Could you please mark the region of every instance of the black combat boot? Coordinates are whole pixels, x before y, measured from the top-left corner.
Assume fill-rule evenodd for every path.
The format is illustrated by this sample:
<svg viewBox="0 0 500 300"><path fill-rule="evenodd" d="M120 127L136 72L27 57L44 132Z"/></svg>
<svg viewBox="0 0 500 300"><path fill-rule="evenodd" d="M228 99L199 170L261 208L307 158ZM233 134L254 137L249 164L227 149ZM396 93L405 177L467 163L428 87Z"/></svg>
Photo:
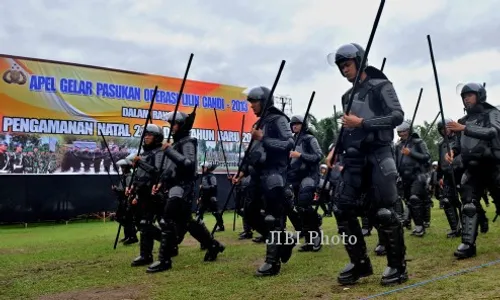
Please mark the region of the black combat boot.
<svg viewBox="0 0 500 300"><path fill-rule="evenodd" d="M394 210L400 222L403 223L405 219L405 208L404 210L403 202L399 196L394 205Z"/></svg>
<svg viewBox="0 0 500 300"><path fill-rule="evenodd" d="M425 203L423 209L423 224L424 228L428 228L430 227L431 215L431 204L427 203Z"/></svg>
<svg viewBox="0 0 500 300"><path fill-rule="evenodd" d="M486 212L483 207L479 204L478 211L478 217L479 231L482 233L487 233L489 230L489 221L487 217L486 216Z"/></svg>
<svg viewBox="0 0 500 300"><path fill-rule="evenodd" d="M240 233L238 239L241 240L248 239L252 239L253 235L254 234L250 231L244 231Z"/></svg>
<svg viewBox="0 0 500 300"><path fill-rule="evenodd" d="M129 245L139 242L138 238L136 237L138 236L133 236L128 238L122 243L125 245Z"/></svg>
<svg viewBox="0 0 500 300"><path fill-rule="evenodd" d="M446 203L443 203L444 207L443 209L445 213L448 222L450 226L450 230L447 234L447 237L450 238L459 237L461 234L458 212L457 213L457 208Z"/></svg>
<svg viewBox="0 0 500 300"><path fill-rule="evenodd" d="M281 268L281 264L279 256L279 246L276 244L266 244L266 257L265 261L257 270L255 275L264 277L265 276L274 276L279 274Z"/></svg>
<svg viewBox="0 0 500 300"><path fill-rule="evenodd" d="M407 205L405 210L404 211L404 215L402 223L403 227L404 227L408 230L410 230L412 229L411 222L411 210L409 205Z"/></svg>
<svg viewBox="0 0 500 300"><path fill-rule="evenodd" d="M468 203L463 206L462 217L462 242L454 253L454 256L459 259L463 259L473 257L476 255L476 245L475 243L477 235L478 225L478 215L476 211L476 206L472 203Z"/></svg>
<svg viewBox="0 0 500 300"><path fill-rule="evenodd" d="M164 271L168 270L172 268L172 263L171 258L174 254L178 239L175 230L170 229L166 229L165 232L162 232L162 239L160 245L159 251L158 260L149 266L146 271L148 273L155 273Z"/></svg>
<svg viewBox="0 0 500 300"><path fill-rule="evenodd" d="M386 247L385 245L387 244L386 235L382 233L381 233L379 229L377 229L378 233L378 243L374 250L375 254L378 256L385 256L387 252L386 251Z"/></svg>
<svg viewBox="0 0 500 300"><path fill-rule="evenodd" d="M239 240L248 239L252 239L253 235L251 226L248 223L245 216L243 216L243 231L239 236Z"/></svg>
<svg viewBox="0 0 500 300"><path fill-rule="evenodd" d="M408 277L405 258L405 253L406 249L404 241L404 234L402 226L399 224L394 224L390 226L382 226L378 234L385 235L384 239L386 240L386 248L388 265L384 271L381 280L381 285L399 284L407 281Z"/></svg>
<svg viewBox="0 0 500 300"><path fill-rule="evenodd" d="M218 254L224 252L225 248L225 246L221 244L221 243L214 239L213 238L210 244L207 248L208 248L204 258L204 261L216 261Z"/></svg>
<svg viewBox="0 0 500 300"><path fill-rule="evenodd" d="M222 216L223 215L219 212L214 212L213 215L215 218L217 223L217 227L216 231L218 232L222 232L225 231L224 222Z"/></svg>
<svg viewBox="0 0 500 300"><path fill-rule="evenodd" d="M411 217L413 218L415 225L415 229L413 230L412 235L419 237L423 237L425 233L425 228L423 222L423 214L422 216L423 211L423 207L419 205L413 204L412 204L410 208Z"/></svg>
<svg viewBox="0 0 500 300"><path fill-rule="evenodd" d="M207 251L204 258L204 261L215 261L219 253L221 253L226 249L223 245L214 239L203 222L192 220L188 222L188 230L193 237L200 243L202 249L206 249Z"/></svg>
<svg viewBox="0 0 500 300"><path fill-rule="evenodd" d="M133 260L131 264L132 267L140 266L144 266L152 263L153 259L152 252L154 244L154 240L148 235L141 232L140 237L140 255Z"/></svg>
<svg viewBox="0 0 500 300"><path fill-rule="evenodd" d="M356 236L357 243L353 244L346 242L345 247L350 258L350 263L348 263L340 273L337 279L340 285L355 284L360 278L369 276L373 274L371 262L367 254L366 244L363 237L358 219L354 217L351 217L350 221L344 220L342 221L338 221L339 234L344 234L348 236Z"/></svg>
<svg viewBox="0 0 500 300"><path fill-rule="evenodd" d="M280 260L283 263L287 263L291 257L293 250L293 249L296 245L298 241L296 237L290 233L283 231L282 230L281 235L281 240L282 244L278 246L279 250Z"/></svg>
<svg viewBox="0 0 500 300"><path fill-rule="evenodd" d="M266 239L264 236L261 235L257 237L252 239L253 242L258 243L264 243Z"/></svg>
<svg viewBox="0 0 500 300"><path fill-rule="evenodd" d="M299 231L301 232L303 231L302 224L301 216L297 210L298 208L296 207L292 209L291 209L288 214L288 218L292 224L293 228L294 226L295 231Z"/></svg>
<svg viewBox="0 0 500 300"><path fill-rule="evenodd" d="M301 217L303 222L302 226L304 231L304 235L305 243L300 247L298 251L303 252L317 252L321 250L322 246L322 239L321 235L322 233L320 227L322 223L322 217L316 213L312 207L303 210Z"/></svg>

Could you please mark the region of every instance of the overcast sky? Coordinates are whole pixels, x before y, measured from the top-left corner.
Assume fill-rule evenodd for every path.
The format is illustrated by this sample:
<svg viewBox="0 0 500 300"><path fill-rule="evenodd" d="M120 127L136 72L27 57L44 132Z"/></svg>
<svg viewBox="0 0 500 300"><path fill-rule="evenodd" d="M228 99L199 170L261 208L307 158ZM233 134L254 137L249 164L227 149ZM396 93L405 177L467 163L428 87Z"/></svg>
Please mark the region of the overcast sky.
<svg viewBox="0 0 500 300"><path fill-rule="evenodd" d="M90 64L178 77L182 77L191 51L195 54L189 77L191 79L248 87L259 85L271 86L283 58L287 63L276 93L290 96L293 100L293 113L304 113L312 90L317 92L311 111L318 118L332 115L334 103L340 110L340 97L350 85L340 74L337 68L327 65L326 56L343 44L353 42L366 46L379 3L375 0L241 0L21 0L0 0L0 53ZM456 85L463 82L487 82L488 100L495 105L500 104L500 59L499 44L500 20L498 16L500 1L492 0L471 1L467 0L387 0L368 60L370 64L380 67L383 58L387 57L385 72L393 83L408 118L412 116L420 87L425 88L415 124L432 120L439 108L426 35L431 34L440 82L445 114L455 119L463 115L463 106L456 92Z"/></svg>

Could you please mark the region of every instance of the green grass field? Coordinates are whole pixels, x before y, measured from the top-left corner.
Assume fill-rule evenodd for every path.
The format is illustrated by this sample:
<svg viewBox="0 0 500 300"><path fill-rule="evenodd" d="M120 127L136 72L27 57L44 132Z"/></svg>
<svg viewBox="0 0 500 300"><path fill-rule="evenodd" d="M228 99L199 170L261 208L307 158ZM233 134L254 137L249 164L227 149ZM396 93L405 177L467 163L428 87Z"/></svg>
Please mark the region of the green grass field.
<svg viewBox="0 0 500 300"><path fill-rule="evenodd" d="M119 245L115 251L112 247L117 227L116 222L76 222L65 225L16 226L0 227L0 299L178 299L288 299L356 299L390 290L397 287L383 287L378 284L386 263L385 257L377 257L372 254L377 240L376 233L367 238L375 274L362 280L356 285L345 288L337 284L336 279L338 273L348 260L343 246L324 246L319 253L300 253L295 250L291 260L282 266L281 275L270 278L256 278L252 275L263 261L265 248L264 244L255 244L249 240L237 241L237 234L241 229L241 219L237 218L237 232L232 232L232 212L225 215L226 232L216 234L216 238L226 245L226 251L220 255L218 261L209 263L203 262L204 251L200 251L197 242L188 235L180 247L180 255L174 259L173 269L163 273L145 274L145 268L130 268L130 261L139 253L137 244L130 246ZM487 210L490 221L490 232L478 236L478 255L474 258L457 262L452 253L461 240L445 238L448 228L443 211L437 208L433 208L431 227L424 238L413 237L406 231L408 265L410 280L401 286L407 286L456 271L500 259L500 221L491 224L494 213L493 205ZM391 294L384 299L492 299L500 297L498 289L498 277L500 273L500 263L491 266ZM325 218L323 228L325 234L332 235L336 234L335 218ZM205 218L209 228L213 228L214 220L208 213ZM158 247L155 243L155 256Z"/></svg>

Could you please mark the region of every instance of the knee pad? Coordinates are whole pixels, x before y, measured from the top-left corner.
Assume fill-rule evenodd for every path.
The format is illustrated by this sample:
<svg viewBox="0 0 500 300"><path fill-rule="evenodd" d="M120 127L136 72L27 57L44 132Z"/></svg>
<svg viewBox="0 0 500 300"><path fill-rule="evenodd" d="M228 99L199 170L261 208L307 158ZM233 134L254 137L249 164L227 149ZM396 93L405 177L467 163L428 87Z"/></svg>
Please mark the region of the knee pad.
<svg viewBox="0 0 500 300"><path fill-rule="evenodd" d="M463 214L469 217L473 217L477 212L477 208L475 204L473 203L465 203L462 210Z"/></svg>
<svg viewBox="0 0 500 300"><path fill-rule="evenodd" d="M139 228L141 233L143 234L147 234L151 232L151 227L153 227L153 222L150 220L145 219L141 219L138 225Z"/></svg>
<svg viewBox="0 0 500 300"><path fill-rule="evenodd" d="M313 200L314 194L315 189L314 186L309 186L307 187L301 188L301 189L298 196L297 203L298 206L306 208L307 207L311 205Z"/></svg>
<svg viewBox="0 0 500 300"><path fill-rule="evenodd" d="M409 201L413 206L417 206L421 204L421 200L418 196L414 195L411 195L409 199Z"/></svg>
<svg viewBox="0 0 500 300"><path fill-rule="evenodd" d="M284 188L284 180L282 176L278 174L271 174L266 177L265 181L266 187L265 185L266 190L272 190L277 188L282 189Z"/></svg>
<svg viewBox="0 0 500 300"><path fill-rule="evenodd" d="M378 220L382 226L389 226L397 222L397 219L392 211L386 208L382 208L378 210L376 214Z"/></svg>
<svg viewBox="0 0 500 300"><path fill-rule="evenodd" d="M462 186L467 183L470 176L470 175L467 171L465 172L464 172L462 176L460 181L460 185Z"/></svg>
<svg viewBox="0 0 500 300"><path fill-rule="evenodd" d="M266 224L268 228L272 229L276 227L277 220L274 216L270 215L266 215L264 219L265 223Z"/></svg>
<svg viewBox="0 0 500 300"><path fill-rule="evenodd" d="M162 231L170 230L174 228L175 227L175 223L172 220L168 219L161 218L159 222L159 225Z"/></svg>
<svg viewBox="0 0 500 300"><path fill-rule="evenodd" d="M315 183L314 179L310 177L305 177L301 182L299 188L302 189L311 187L314 190L316 186Z"/></svg>
<svg viewBox="0 0 500 300"><path fill-rule="evenodd" d="M444 208L449 208L451 205L451 203L447 197L445 197L441 199L441 202Z"/></svg>
<svg viewBox="0 0 500 300"><path fill-rule="evenodd" d="M178 186L173 186L169 191L168 198L184 198L184 189L182 187Z"/></svg>

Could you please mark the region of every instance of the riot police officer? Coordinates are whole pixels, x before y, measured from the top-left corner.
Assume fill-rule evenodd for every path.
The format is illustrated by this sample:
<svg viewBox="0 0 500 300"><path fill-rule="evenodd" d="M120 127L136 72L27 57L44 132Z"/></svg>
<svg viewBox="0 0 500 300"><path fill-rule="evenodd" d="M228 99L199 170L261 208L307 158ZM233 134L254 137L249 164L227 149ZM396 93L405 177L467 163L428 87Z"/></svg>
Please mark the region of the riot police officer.
<svg viewBox="0 0 500 300"><path fill-rule="evenodd" d="M479 222L480 200L486 188L494 195L499 195L500 177L500 141L499 137L500 127L500 111L492 105L487 102L486 90L482 85L475 83L468 83L462 87L461 94L462 102L465 107L466 115L457 122L451 121L446 124L446 128L458 135L459 142L455 143L451 152L446 154L445 158L450 164L460 154L465 170L461 180L462 220L462 242L453 254L458 258L468 258L476 255L476 240Z"/></svg>
<svg viewBox="0 0 500 300"><path fill-rule="evenodd" d="M339 137L343 155L343 168L339 185L337 189L335 202L336 208L335 214L340 234L356 237L356 243L346 243L345 247L350 258L350 262L341 272L337 280L342 284L352 284L360 278L373 274L372 266L368 255L365 241L357 218L360 213L359 201L362 191L368 192L367 199L371 205L370 217L374 224L379 224L379 234L385 236L387 256L387 267L382 275L381 284L401 283L408 279L405 257L405 247L402 227L393 208L397 198L396 181L397 171L391 146L394 128L403 122L404 114L393 86L381 71L373 67L361 64L365 53L361 46L353 43L341 46L335 54L335 62L341 73L349 82L353 83L359 70L361 80L355 91L350 89L341 97L344 110L348 104L351 92L355 93L350 113L342 117L344 133ZM330 168L334 150L332 150L326 160Z"/></svg>

